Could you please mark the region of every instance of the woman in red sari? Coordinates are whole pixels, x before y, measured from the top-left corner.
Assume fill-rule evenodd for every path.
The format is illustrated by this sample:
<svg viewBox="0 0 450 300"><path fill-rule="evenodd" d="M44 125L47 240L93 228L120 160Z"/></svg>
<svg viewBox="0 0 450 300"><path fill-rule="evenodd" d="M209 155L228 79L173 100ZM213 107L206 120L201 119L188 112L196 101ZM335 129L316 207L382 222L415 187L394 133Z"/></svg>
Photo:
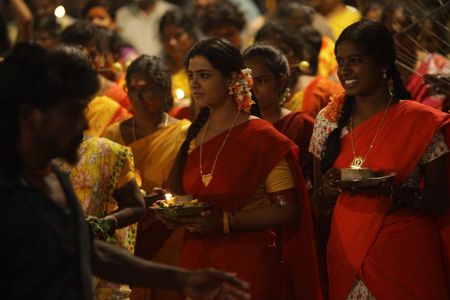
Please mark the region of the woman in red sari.
<svg viewBox="0 0 450 300"><path fill-rule="evenodd" d="M201 202L212 203L214 208L203 211L199 216L180 218L179 223L187 229L181 252L181 265L191 269L216 266L234 273L250 282L252 299L322 299L320 287L310 208L305 193L303 177L298 166L296 146L269 123L248 114L252 103L250 91L252 80L249 69L245 68L239 49L224 39L210 38L197 43L188 54L186 67L194 100L201 110L189 129L169 178L168 189L177 194L190 194Z"/></svg>
<svg viewBox="0 0 450 300"><path fill-rule="evenodd" d="M314 168L316 182L315 201L323 213L327 207L333 209L327 255L330 299L449 299L450 283L448 276L449 238L448 185L449 115L413 101L407 100L409 96L402 84L395 62L396 57L394 42L388 30L381 23L365 20L347 27L336 42L336 55L338 63L338 75L345 89L345 94L334 98L326 108L321 111L317 117L310 148L315 157ZM362 181L351 184L335 180L340 178L339 169L357 166L383 172L396 172L392 181L384 181L372 186L364 185L371 181ZM334 208L325 206L335 203Z"/></svg>
<svg viewBox="0 0 450 300"><path fill-rule="evenodd" d="M292 140L299 147L300 153L300 162L307 187L312 188L311 182L312 174L312 156L308 151L309 144L313 129L314 123L314 118L303 112L294 112L282 106L288 96L288 88L290 76L289 64L284 54L279 50L269 45L259 44L254 44L245 50L243 54L245 65L252 70L252 75L254 83L252 90L258 104L262 118L267 121L273 124L275 128Z"/></svg>

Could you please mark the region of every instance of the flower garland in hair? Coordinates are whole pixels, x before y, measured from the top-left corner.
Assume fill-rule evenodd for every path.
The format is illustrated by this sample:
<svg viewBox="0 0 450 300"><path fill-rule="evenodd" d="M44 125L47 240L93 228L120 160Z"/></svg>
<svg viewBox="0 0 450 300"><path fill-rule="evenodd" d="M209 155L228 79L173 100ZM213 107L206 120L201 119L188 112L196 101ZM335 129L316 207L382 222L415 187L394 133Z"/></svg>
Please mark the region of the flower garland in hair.
<svg viewBox="0 0 450 300"><path fill-rule="evenodd" d="M336 123L337 123L340 117L340 115L342 111L343 106L345 97L345 93L341 93L341 94L334 96L330 97L330 101L325 108L323 114L326 119L331 122Z"/></svg>
<svg viewBox="0 0 450 300"><path fill-rule="evenodd" d="M251 73L251 69L247 68L241 70L236 79L230 88L230 95L234 95L238 109L249 113L251 106L255 103L252 99L251 89L253 85L253 81Z"/></svg>

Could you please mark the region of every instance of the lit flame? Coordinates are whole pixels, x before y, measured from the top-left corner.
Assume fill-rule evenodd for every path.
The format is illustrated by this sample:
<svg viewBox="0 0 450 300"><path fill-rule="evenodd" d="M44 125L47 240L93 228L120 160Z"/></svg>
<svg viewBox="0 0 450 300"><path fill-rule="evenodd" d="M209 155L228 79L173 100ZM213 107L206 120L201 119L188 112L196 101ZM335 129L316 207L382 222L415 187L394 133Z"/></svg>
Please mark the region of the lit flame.
<svg viewBox="0 0 450 300"><path fill-rule="evenodd" d="M185 94L183 90L181 89L176 89L176 95L178 99L183 99L185 96Z"/></svg>
<svg viewBox="0 0 450 300"><path fill-rule="evenodd" d="M64 17L66 13L65 8L61 5L57 6L54 12L54 15L58 18Z"/></svg>
<svg viewBox="0 0 450 300"><path fill-rule="evenodd" d="M174 197L173 196L171 193L166 193L165 196L166 201L167 200Z"/></svg>

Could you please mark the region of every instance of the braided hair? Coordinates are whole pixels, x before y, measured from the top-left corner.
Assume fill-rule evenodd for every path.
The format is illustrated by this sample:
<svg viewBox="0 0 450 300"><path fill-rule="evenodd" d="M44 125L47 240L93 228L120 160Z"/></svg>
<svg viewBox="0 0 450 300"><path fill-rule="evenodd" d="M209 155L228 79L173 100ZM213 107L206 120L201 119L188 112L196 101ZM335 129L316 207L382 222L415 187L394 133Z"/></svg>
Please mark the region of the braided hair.
<svg viewBox="0 0 450 300"><path fill-rule="evenodd" d="M409 99L411 96L404 86L399 72L396 65L396 51L394 41L388 29L381 23L369 20L362 20L351 25L343 31L336 42L335 51L343 41L350 41L364 53L369 56L375 59L377 65L384 66L388 79L392 80L392 85L393 102L397 102L401 99ZM324 174L333 165L340 152L341 144L341 132L348 122L350 118L355 98L356 97L347 95L344 98L344 103L337 126L329 135L325 143L325 146L321 154L321 169Z"/></svg>
<svg viewBox="0 0 450 300"><path fill-rule="evenodd" d="M185 61L185 68L188 69L190 59L198 56L202 56L210 63L212 67L219 71L225 78L229 78L234 72L238 73L245 68L244 62L239 49L230 42L224 39L218 38L209 38L196 43L188 54ZM189 128L185 139L178 153L165 186L172 192L178 194L184 194L182 183L182 178L186 161L188 156L189 146L191 142L197 135L208 119L210 114L209 108L203 107L200 111Z"/></svg>

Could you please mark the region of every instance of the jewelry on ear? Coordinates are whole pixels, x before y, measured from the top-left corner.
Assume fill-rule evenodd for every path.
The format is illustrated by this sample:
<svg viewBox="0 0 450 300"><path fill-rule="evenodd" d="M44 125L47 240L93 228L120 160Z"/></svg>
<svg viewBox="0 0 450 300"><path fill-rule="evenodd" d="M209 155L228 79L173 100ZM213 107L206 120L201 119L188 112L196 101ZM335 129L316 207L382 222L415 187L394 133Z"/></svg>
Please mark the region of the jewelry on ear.
<svg viewBox="0 0 450 300"><path fill-rule="evenodd" d="M301 61L298 65L298 66L301 72L306 73L310 73L311 69L310 67L310 63L308 61L305 60Z"/></svg>
<svg viewBox="0 0 450 300"><path fill-rule="evenodd" d="M386 69L384 69L382 70L383 74L382 77L385 81L388 77L387 78L387 73Z"/></svg>

